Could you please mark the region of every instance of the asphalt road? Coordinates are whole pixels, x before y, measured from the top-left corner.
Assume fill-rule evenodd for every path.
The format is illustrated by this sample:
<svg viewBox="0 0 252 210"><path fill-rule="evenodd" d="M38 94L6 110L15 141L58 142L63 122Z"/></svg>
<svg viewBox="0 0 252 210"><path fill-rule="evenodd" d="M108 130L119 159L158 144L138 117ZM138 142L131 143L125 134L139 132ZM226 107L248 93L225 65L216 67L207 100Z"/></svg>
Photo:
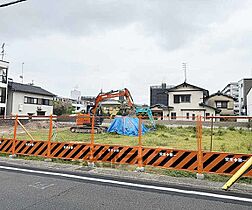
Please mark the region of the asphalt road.
<svg viewBox="0 0 252 210"><path fill-rule="evenodd" d="M177 186L168 186L155 184L150 182L146 183L123 179L119 180L112 179L111 177L105 177L89 175L87 176L82 173L73 173L46 171L37 168L29 169L6 165L0 165L0 209L9 209L13 210L18 209L75 209L150 209L227 209L237 209L241 210L246 209L252 209L252 196L248 195L225 193L209 191L208 192L197 189L188 189ZM245 201L239 200L244 198L248 200ZM232 195L234 199L229 199Z"/></svg>

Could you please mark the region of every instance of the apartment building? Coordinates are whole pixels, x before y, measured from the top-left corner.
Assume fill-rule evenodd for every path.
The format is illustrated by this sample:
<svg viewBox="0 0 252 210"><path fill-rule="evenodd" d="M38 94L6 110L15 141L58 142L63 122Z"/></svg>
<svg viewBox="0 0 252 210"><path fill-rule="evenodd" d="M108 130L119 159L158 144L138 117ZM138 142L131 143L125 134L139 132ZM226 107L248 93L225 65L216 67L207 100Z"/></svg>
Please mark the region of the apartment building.
<svg viewBox="0 0 252 210"><path fill-rule="evenodd" d="M150 106L153 106L157 104L162 104L160 105L168 106L169 102L168 94L167 93L170 88L174 86L171 85L167 86L166 83L162 83L161 85L150 86Z"/></svg>
<svg viewBox="0 0 252 210"><path fill-rule="evenodd" d="M9 63L5 61L0 60L0 117L6 116L7 99L7 95L8 79L8 71Z"/></svg>

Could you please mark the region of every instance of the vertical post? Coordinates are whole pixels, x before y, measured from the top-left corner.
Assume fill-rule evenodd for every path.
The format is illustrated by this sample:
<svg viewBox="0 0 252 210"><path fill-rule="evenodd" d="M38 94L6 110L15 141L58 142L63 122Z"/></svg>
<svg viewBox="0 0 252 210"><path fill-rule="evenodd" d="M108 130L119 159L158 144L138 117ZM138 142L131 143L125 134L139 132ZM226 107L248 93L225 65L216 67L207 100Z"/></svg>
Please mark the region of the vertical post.
<svg viewBox="0 0 252 210"><path fill-rule="evenodd" d="M203 169L203 163L202 158L203 160L202 147L202 116L200 115L201 116L197 116L197 147L198 151L197 158L198 165L197 170L198 171L197 174L197 179L203 179L204 177L203 173L202 175Z"/></svg>
<svg viewBox="0 0 252 210"><path fill-rule="evenodd" d="M17 134L18 120L18 116L17 114L15 118L14 129L13 137L12 146L12 156L10 157L15 157L15 150L16 142Z"/></svg>
<svg viewBox="0 0 252 210"><path fill-rule="evenodd" d="M144 171L143 163L142 158L142 119L141 114L138 119L139 119L138 130L138 166L137 171L142 172Z"/></svg>
<svg viewBox="0 0 252 210"><path fill-rule="evenodd" d="M94 130L95 122L95 115L93 115L92 118L91 132L91 136L90 149L90 162L89 164L88 162L89 166L93 167L94 165L93 161L94 157L94 138L95 128Z"/></svg>
<svg viewBox="0 0 252 210"><path fill-rule="evenodd" d="M50 158L51 154L51 141L53 129L53 118L51 114L50 116L49 129L48 140L47 153L47 157Z"/></svg>
<svg viewBox="0 0 252 210"><path fill-rule="evenodd" d="M213 116L211 119L211 136L210 147L210 151L214 150L213 149Z"/></svg>

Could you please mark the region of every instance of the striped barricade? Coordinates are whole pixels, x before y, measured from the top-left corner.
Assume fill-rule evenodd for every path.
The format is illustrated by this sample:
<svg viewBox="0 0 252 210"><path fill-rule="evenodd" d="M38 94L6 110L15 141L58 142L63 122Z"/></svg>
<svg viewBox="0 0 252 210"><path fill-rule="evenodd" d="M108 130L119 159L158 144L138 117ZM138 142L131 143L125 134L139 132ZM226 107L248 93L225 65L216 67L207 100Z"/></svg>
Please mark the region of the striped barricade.
<svg viewBox="0 0 252 210"><path fill-rule="evenodd" d="M252 155L242 154L221 153L213 152L204 152L203 155L203 172L209 173L224 174L233 174L238 171L241 167ZM247 176L252 176L252 169L251 169L244 175Z"/></svg>
<svg viewBox="0 0 252 210"><path fill-rule="evenodd" d="M1 139L0 137L0 152L3 153L11 153L12 145L13 140L11 139Z"/></svg>
<svg viewBox="0 0 252 210"><path fill-rule="evenodd" d="M31 141L21 140L17 140L15 143L15 154L23 155L36 156L46 157L47 149L47 142L45 141Z"/></svg>
<svg viewBox="0 0 252 210"><path fill-rule="evenodd" d="M137 164L138 158L138 148L136 147L121 146L101 145L95 145L94 148L94 161L111 162L123 164Z"/></svg>
<svg viewBox="0 0 252 210"><path fill-rule="evenodd" d="M88 160L90 155L90 149L89 144L75 143L68 143L52 142L50 146L50 157L53 158L58 158L74 160Z"/></svg>
<svg viewBox="0 0 252 210"><path fill-rule="evenodd" d="M196 171L197 169L197 152L195 151L189 151L177 150L161 148L143 148L143 164L158 167L168 168L172 169L181 170Z"/></svg>

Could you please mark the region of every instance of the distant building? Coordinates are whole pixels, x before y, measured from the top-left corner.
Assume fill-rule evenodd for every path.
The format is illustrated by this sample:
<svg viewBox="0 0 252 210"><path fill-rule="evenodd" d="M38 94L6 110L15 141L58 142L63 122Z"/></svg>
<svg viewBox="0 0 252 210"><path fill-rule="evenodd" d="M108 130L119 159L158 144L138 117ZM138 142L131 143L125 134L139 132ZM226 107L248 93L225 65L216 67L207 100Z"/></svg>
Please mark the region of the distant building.
<svg viewBox="0 0 252 210"><path fill-rule="evenodd" d="M234 98L234 114L239 114L240 111L239 106L239 101L238 103L239 97L239 86L238 82L232 82L228 84L221 92L222 94L230 96Z"/></svg>
<svg viewBox="0 0 252 210"><path fill-rule="evenodd" d="M81 91L80 91L76 89L72 90L71 93L70 98L74 100L79 101L81 100Z"/></svg>
<svg viewBox="0 0 252 210"><path fill-rule="evenodd" d="M5 61L0 60L0 117L2 116L6 116L7 100L7 95L8 77L8 71L9 63Z"/></svg>
<svg viewBox="0 0 252 210"><path fill-rule="evenodd" d="M167 86L166 83L163 83L159 86L151 86L150 89L150 106L155 106L153 105L160 104L166 106L168 106L169 102L169 100L167 92L172 86Z"/></svg>
<svg viewBox="0 0 252 210"><path fill-rule="evenodd" d="M235 100L234 104L234 108L235 114L243 115L247 115L247 95L249 91L252 87L252 78L245 78L238 81L239 82L234 82L227 85L221 92L224 94L232 96Z"/></svg>
<svg viewBox="0 0 252 210"><path fill-rule="evenodd" d="M223 94L219 90L218 92L213 94L206 98L206 104L219 110L221 115L233 115L235 114L234 109L234 104L235 100L232 96Z"/></svg>
<svg viewBox="0 0 252 210"><path fill-rule="evenodd" d="M247 95L249 91L252 87L252 78L248 78L246 79L240 79L242 80L238 81L239 89L239 95L238 99L239 105L239 114L242 115L247 115Z"/></svg>
<svg viewBox="0 0 252 210"><path fill-rule="evenodd" d="M8 94L7 111L7 115L20 115L41 116L47 116L53 113L53 99L55 95L48 91L40 87L36 86L32 84L24 84L13 82L9 82L8 85Z"/></svg>

